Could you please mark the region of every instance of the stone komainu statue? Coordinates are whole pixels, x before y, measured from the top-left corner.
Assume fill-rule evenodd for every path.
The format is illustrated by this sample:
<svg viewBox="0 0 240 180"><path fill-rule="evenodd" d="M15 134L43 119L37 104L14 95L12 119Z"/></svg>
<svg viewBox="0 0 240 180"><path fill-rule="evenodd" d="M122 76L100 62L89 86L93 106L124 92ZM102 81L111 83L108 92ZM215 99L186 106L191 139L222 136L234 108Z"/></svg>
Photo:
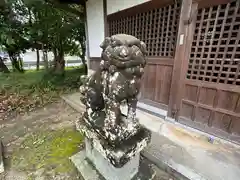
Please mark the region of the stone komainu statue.
<svg viewBox="0 0 240 180"><path fill-rule="evenodd" d="M102 49L102 60L99 69L90 77L85 76L81 77L83 84L80 88L81 95L81 100L86 106L86 111L83 116L86 122L96 129L104 138L116 144L127 139L137 133L139 129L139 124L136 118L136 112L137 98L140 88L141 80L146 62L145 58L146 52L146 45L138 39L130 35L122 34L118 34L106 38L100 46ZM127 105L127 114L123 115L120 108L123 104Z"/></svg>

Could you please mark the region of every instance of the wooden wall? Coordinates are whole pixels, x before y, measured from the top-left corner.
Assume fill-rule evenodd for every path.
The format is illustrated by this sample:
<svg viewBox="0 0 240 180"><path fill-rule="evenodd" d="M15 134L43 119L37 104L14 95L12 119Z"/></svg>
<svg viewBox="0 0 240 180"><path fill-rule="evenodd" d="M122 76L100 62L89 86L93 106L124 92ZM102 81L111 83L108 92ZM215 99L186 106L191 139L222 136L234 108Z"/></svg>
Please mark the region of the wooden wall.
<svg viewBox="0 0 240 180"><path fill-rule="evenodd" d="M201 130L215 134L215 135L227 138L235 142L240 143L240 73L240 17L240 2L236 0L228 3L215 4L211 6L205 7L199 6L193 23L195 27L191 35L192 36L191 45L189 48L189 52L185 62L185 69L182 73L185 78L181 80L182 87L183 90L181 94L179 107L178 118L179 122L183 123Z"/></svg>
<svg viewBox="0 0 240 180"><path fill-rule="evenodd" d="M129 34L135 36L141 40L146 43L147 47L148 54L147 59L147 63L143 80L141 92L141 101L151 105L159 107L167 110L167 108L169 101L172 72L173 71L174 55L176 45L178 29L178 25L180 9L180 4L176 3L174 5L173 1L164 1L165 3L155 0L144 3L144 7L140 5L133 8L122 11L109 16L108 17L109 36L116 34L122 33Z"/></svg>
<svg viewBox="0 0 240 180"><path fill-rule="evenodd" d="M153 58L149 57L148 59L147 57L147 64L145 69L145 73L143 78L142 89L142 94L141 99L144 101L151 103L153 105L154 103L146 100L150 100L164 105L166 106L161 107L167 110L167 106L169 101L170 90L172 74L173 64L173 59L171 58Z"/></svg>
<svg viewBox="0 0 240 180"><path fill-rule="evenodd" d="M240 143L240 49L240 1L236 0L221 0L217 1L213 0L187 0L181 1L181 4L171 1L161 4L154 0L143 4L111 15L107 17L108 35L123 33L130 34L140 39L146 43L148 51L147 63L143 80L141 92L141 100L151 105L168 110L168 115L180 122L204 131L212 133L218 136L224 137L236 142Z"/></svg>
<svg viewBox="0 0 240 180"><path fill-rule="evenodd" d="M224 136L231 140L240 142L239 136L240 134L240 87L231 86L231 85L225 87L220 84L216 85L215 83L206 83L204 82L200 83L196 81L192 80L187 80L185 83L185 91L182 100L181 110L179 116L179 121L185 124L195 127L195 128L207 131L212 132L217 135Z"/></svg>

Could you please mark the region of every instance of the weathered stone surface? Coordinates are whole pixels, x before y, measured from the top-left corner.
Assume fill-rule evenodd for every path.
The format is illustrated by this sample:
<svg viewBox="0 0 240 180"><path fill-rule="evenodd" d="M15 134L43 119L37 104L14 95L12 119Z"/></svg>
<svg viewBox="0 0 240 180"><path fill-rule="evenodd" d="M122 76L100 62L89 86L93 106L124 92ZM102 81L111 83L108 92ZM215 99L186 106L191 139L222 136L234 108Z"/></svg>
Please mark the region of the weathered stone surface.
<svg viewBox="0 0 240 180"><path fill-rule="evenodd" d="M88 160L93 164L104 178L108 180L131 180L138 172L140 152L145 148L150 141L151 134L150 131L141 126L136 116L137 100L141 85L141 80L146 62L145 58L146 54L146 45L134 36L123 34L118 34L106 38L100 46L102 49L102 60L100 64L100 68L91 76L82 76L81 80L83 84L80 88L80 99L86 107L86 110L76 125L78 130L85 134L86 138L85 142L86 146L86 152ZM121 106L127 105L127 110L122 112Z"/></svg>
<svg viewBox="0 0 240 180"><path fill-rule="evenodd" d="M140 157L140 153L138 153L125 164L121 168L117 168L112 165L98 150L98 149L95 148L91 140L90 140L86 138L85 141L86 152L86 156L96 168L101 175L107 180L122 180L122 179L126 180L130 180L137 174L138 170Z"/></svg>
<svg viewBox="0 0 240 180"><path fill-rule="evenodd" d="M81 79L83 84L80 88L81 100L86 107L86 110L78 124L84 125L79 129L85 133L88 139L93 139L94 144L100 144L99 152L110 161L114 167L123 167L133 156L137 154L145 147L146 147L150 139L150 133L140 125L139 121L136 117L137 97L140 90L141 80L146 62L145 58L146 54L146 45L134 36L123 34L118 34L106 38L100 46L102 49L102 59L99 70L90 76L82 76ZM125 114L121 111L121 105L127 104L127 110Z"/></svg>
<svg viewBox="0 0 240 180"><path fill-rule="evenodd" d="M74 164L78 170L81 174L84 179L85 180L105 180L99 174L95 168L93 168L93 167L86 158L86 154L84 150L82 151L81 151L69 158L71 159L71 160Z"/></svg>
<svg viewBox="0 0 240 180"><path fill-rule="evenodd" d="M94 129L89 126L88 126L82 122L77 122L76 125L77 125L77 129L85 135L89 141L91 141L92 146L106 158L111 164L117 168L122 167L130 160L136 155L140 153L147 145L150 141L150 137L151 132L149 130L142 128L138 133L138 134L130 139L127 140L123 143L113 147L109 144L107 140L106 140L100 137L98 133L96 133Z"/></svg>
<svg viewBox="0 0 240 180"><path fill-rule="evenodd" d="M141 80L146 62L145 58L146 52L146 45L138 39L130 35L123 34L119 34L106 38L100 47L103 49L102 54L102 60L100 64L100 68L90 77L85 76L81 77L83 84L80 88L80 91L82 95L80 99L86 107L86 111L84 114L83 119L88 123L105 139L113 146L118 144L125 140L130 138L138 133L140 126L138 119L136 118L137 96L140 90ZM122 104L127 104L127 114L123 115L120 108Z"/></svg>

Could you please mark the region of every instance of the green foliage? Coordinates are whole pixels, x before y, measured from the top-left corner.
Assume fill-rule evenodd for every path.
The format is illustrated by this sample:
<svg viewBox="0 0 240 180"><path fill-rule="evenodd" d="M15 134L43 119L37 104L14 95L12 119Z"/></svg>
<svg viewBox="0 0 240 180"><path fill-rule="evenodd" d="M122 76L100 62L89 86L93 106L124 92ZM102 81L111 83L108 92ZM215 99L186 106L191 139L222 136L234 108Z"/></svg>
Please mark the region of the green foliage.
<svg viewBox="0 0 240 180"><path fill-rule="evenodd" d="M13 70L16 71L23 72L23 67L22 69L21 62L20 53L24 52L31 47L31 43L27 40L26 35L26 31L24 25L23 20L19 18L22 15L20 14L26 10L20 1L16 1L10 0L6 2L5 6L0 8L0 45L1 49L7 51L9 55L12 62Z"/></svg>
<svg viewBox="0 0 240 180"><path fill-rule="evenodd" d="M83 68L70 69L66 70L65 76L58 76L52 75L43 71L27 71L23 74L18 73L2 74L0 76L0 120L7 118L10 114L15 113L24 113L27 111L31 111L37 108L45 105L52 102L58 101L60 96L65 93L69 93L75 91L79 88L81 82L79 77L83 74Z"/></svg>
<svg viewBox="0 0 240 180"><path fill-rule="evenodd" d="M85 64L84 56L85 58L85 36L83 14L83 7L79 5L71 6L65 6L68 8L63 8L62 4L52 3L55 1L35 0L8 0L4 7L1 7L0 12L0 47L1 47L8 52L11 58L13 66L17 71L22 71L19 61L19 54L30 48L33 49L43 49L47 51L54 51L55 63L54 67L56 68L60 67L61 70L64 70L64 54L68 54L80 56Z"/></svg>

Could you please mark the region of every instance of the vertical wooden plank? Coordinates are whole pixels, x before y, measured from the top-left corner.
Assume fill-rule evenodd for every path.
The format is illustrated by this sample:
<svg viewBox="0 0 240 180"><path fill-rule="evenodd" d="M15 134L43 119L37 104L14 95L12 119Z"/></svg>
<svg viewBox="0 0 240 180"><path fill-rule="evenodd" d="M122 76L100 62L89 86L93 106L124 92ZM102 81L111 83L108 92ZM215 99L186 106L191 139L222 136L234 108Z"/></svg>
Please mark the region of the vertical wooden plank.
<svg viewBox="0 0 240 180"><path fill-rule="evenodd" d="M171 13L171 6L172 5L168 6L168 12L167 23L166 30L167 28L165 39L164 55L165 56L169 56L170 47L167 51L167 49L169 46L168 47L169 39L169 34L168 36L169 30L170 17Z"/></svg>
<svg viewBox="0 0 240 180"><path fill-rule="evenodd" d="M179 111L181 103L181 99L183 95L184 90L183 83L184 85L185 76L187 69L188 63L188 59L193 36L196 18L198 4L197 3L193 3L192 0L185 0L183 1L182 1L178 34L177 44L176 47L174 63L172 80L170 94L169 105L168 116L173 117L173 119L176 114L175 112ZM184 23L190 19L192 19L192 21L188 24ZM183 42L180 42L180 38L183 38Z"/></svg>
<svg viewBox="0 0 240 180"><path fill-rule="evenodd" d="M217 55L219 52L221 41L219 40L217 45L216 52L213 64L213 71L215 71L215 69L217 61ZM229 9L229 5L228 3L227 8L225 11L223 22L223 24L225 24L228 10ZM221 26L221 29L219 39L223 39L222 38L224 30L224 26ZM220 11L220 9L221 5L219 5L218 11ZM219 78L218 77L217 82L219 82Z"/></svg>
<svg viewBox="0 0 240 180"><path fill-rule="evenodd" d="M134 30L135 30L134 36L137 37L138 35L138 31L137 33L139 25L138 24L138 14L136 14L135 17L135 26Z"/></svg>
<svg viewBox="0 0 240 180"><path fill-rule="evenodd" d="M153 18L153 11L152 9L149 13L149 19L150 17L148 24L148 32L149 30L148 38L149 52L149 56L153 56L152 55L153 50L152 52L153 49L153 45L154 47L153 42L151 36L152 36L153 26L152 22Z"/></svg>
<svg viewBox="0 0 240 180"><path fill-rule="evenodd" d="M124 17L122 20L122 24L123 28L122 26L123 31L122 29L123 33L126 33L126 21L125 23L126 19Z"/></svg>
<svg viewBox="0 0 240 180"><path fill-rule="evenodd" d="M240 31L238 31L238 34L235 42L234 49L232 53L231 62L233 62L235 54L236 54L237 48L239 46L240 36ZM237 69L235 73L235 75L234 79L233 84L236 85L236 82L238 78L240 67L240 66L238 63ZM240 12L239 7L239 1L237 1L236 4L236 10L237 8Z"/></svg>
<svg viewBox="0 0 240 180"><path fill-rule="evenodd" d="M150 66L146 65L146 67L144 69L144 73L142 81L143 81L142 85L141 96L142 99L147 98L146 96L147 92L147 87L148 77L147 76L149 73L148 67Z"/></svg>
<svg viewBox="0 0 240 180"><path fill-rule="evenodd" d="M173 31L174 32L175 23L176 17L177 19L176 14L177 10L176 10L178 6L177 2L176 4L175 2L173 6L174 6L172 17L173 17L172 21L171 30L169 33L170 33L170 41L169 39L170 47L168 48L171 48L171 52L170 56L173 57L174 55L174 53L172 53L172 46L174 45L175 48L175 44L173 40L174 35Z"/></svg>
<svg viewBox="0 0 240 180"><path fill-rule="evenodd" d="M194 69L195 69L197 57L196 57L198 52L199 42L201 40L202 28L203 21L205 12L205 9L203 9L201 14L201 18L199 27L198 32L196 44L197 48L196 46L195 49L193 61L192 65ZM200 68L199 65L197 71L196 69L198 75L199 72L200 74ZM194 73L191 73L191 78L193 78L192 75L193 77ZM195 76L197 76L196 73Z"/></svg>
<svg viewBox="0 0 240 180"><path fill-rule="evenodd" d="M157 77L155 82L156 86L155 97L155 101L159 102L161 101L159 97L159 96L162 92L162 82L164 77L163 77L165 73L163 73L164 69L163 66L159 65L156 65L156 77Z"/></svg>
<svg viewBox="0 0 240 180"><path fill-rule="evenodd" d="M135 17L137 16L132 16L131 20L132 18L132 29L131 27L132 31L132 34L131 35L135 36L135 29L136 25L135 27L136 22L136 18Z"/></svg>
<svg viewBox="0 0 240 180"><path fill-rule="evenodd" d="M160 84L160 87L157 87L157 89L159 88L158 94L158 98L157 101L161 103L164 103L165 102L166 105L166 102L163 100L165 99L164 95L165 96L164 90L165 92L166 87L164 83L164 79L165 79L167 74L165 73L167 73L166 70L166 66L160 66L162 70L161 74L160 71L157 73L162 75L160 76L162 76L161 79L160 83L157 84Z"/></svg>
<svg viewBox="0 0 240 180"><path fill-rule="evenodd" d="M228 49L228 45L231 39L231 36L234 25L234 22L236 18L238 12L238 8L236 7L235 9L234 16L232 20L232 22L230 26L230 31L229 29L228 36L226 46L224 48L223 59L221 60L220 71L219 69L220 73L218 75L217 82L221 81L220 80L221 74L223 73L221 73L223 69L223 65L225 60ZM225 25L227 17L228 17L228 13L230 5L230 2L229 4L228 2L227 7L225 10L224 18L224 22L222 26L223 29L225 29ZM224 83L227 84L227 79L226 77ZM224 33L226 33L226 30L224 30ZM238 2L237 4L239 4Z"/></svg>
<svg viewBox="0 0 240 180"><path fill-rule="evenodd" d="M170 93L171 82L170 80L172 76L172 69L174 69L170 66L165 66L165 78L163 80L163 89L162 93L163 95L163 100L164 104L168 105L169 101L169 97Z"/></svg>
<svg viewBox="0 0 240 180"><path fill-rule="evenodd" d="M141 13L141 17L140 15L141 19L140 17L141 25L141 29L139 30L141 33L141 40L144 41L145 41L144 36L145 38L145 31L144 30L145 26L145 22L144 18L145 20L144 13Z"/></svg>
<svg viewBox="0 0 240 180"><path fill-rule="evenodd" d="M154 23L153 27L154 25L153 30L153 37L152 41L153 43L153 47L152 47L153 49L152 56L156 56L157 52L157 46L156 48L157 44L157 38L158 24L159 24L158 19L158 9L155 9L154 12Z"/></svg>
<svg viewBox="0 0 240 180"><path fill-rule="evenodd" d="M220 9L220 6L218 6L216 16L214 23L213 30L211 36L211 38L208 53L207 51L208 56L207 54L207 58L208 60L211 56L209 55L211 55L213 40L215 35L217 22L218 22L218 18ZM212 69L210 77L210 82L212 82L212 81L213 71L214 73L213 69ZM215 55L216 57L216 54ZM209 61L208 62L209 64ZM207 66L206 67L207 69Z"/></svg>
<svg viewBox="0 0 240 180"><path fill-rule="evenodd" d="M156 84L151 82L155 82L156 76L155 71L156 73L156 66L151 64L151 65L148 66L147 82L146 87L147 85L147 90L146 95L147 99L154 101L155 94L156 88Z"/></svg>
<svg viewBox="0 0 240 180"><path fill-rule="evenodd" d="M172 67L170 66L161 65L157 65L156 74L156 78L157 76L155 83L156 84L155 89L155 96L154 101L167 105L168 105L169 99L169 95L171 82L169 80L172 76Z"/></svg>
<svg viewBox="0 0 240 180"><path fill-rule="evenodd" d="M156 24L156 33L157 31L156 35L155 39L156 37L155 43L156 41L155 47L156 45L156 51L154 52L154 56L158 56L159 52L158 53L159 41L160 43L159 38L160 26L160 22L161 14L160 16L161 9L157 9L156 12L155 19L156 17L156 22L159 22L157 23Z"/></svg>
<svg viewBox="0 0 240 180"><path fill-rule="evenodd" d="M212 9L214 8L210 7L210 9L208 13L208 17L207 24L205 30L203 41L202 51L201 52L200 59L199 68L200 68L198 72L198 75L196 76L200 77L201 75L201 67L202 65L205 66L204 69L204 76L206 76L207 67L208 67L207 65L203 65L203 59L206 60L206 58L203 58L204 52L205 54L205 49L206 45L207 37L209 30L210 20L212 13Z"/></svg>
<svg viewBox="0 0 240 180"><path fill-rule="evenodd" d="M163 33L164 35L164 28L165 18L164 14L165 16L165 11L166 7L162 8L162 22L163 20L162 24L161 35L161 39L160 43L161 41L160 46L160 56L163 56L164 54L163 50L164 46L164 38Z"/></svg>
<svg viewBox="0 0 240 180"><path fill-rule="evenodd" d="M149 49L147 40L148 38L148 25L147 24L149 20L149 13L148 12L146 13L145 14L144 20L145 19L144 25L145 23L145 28L142 30L146 33L145 34L144 40L147 46L148 54L149 56Z"/></svg>
<svg viewBox="0 0 240 180"><path fill-rule="evenodd" d="M191 120L192 118L193 122L196 118L196 114L198 113L199 109L197 106L194 106L192 116ZM197 89L196 102L195 100L196 104L200 101L199 100L200 88L198 85Z"/></svg>

